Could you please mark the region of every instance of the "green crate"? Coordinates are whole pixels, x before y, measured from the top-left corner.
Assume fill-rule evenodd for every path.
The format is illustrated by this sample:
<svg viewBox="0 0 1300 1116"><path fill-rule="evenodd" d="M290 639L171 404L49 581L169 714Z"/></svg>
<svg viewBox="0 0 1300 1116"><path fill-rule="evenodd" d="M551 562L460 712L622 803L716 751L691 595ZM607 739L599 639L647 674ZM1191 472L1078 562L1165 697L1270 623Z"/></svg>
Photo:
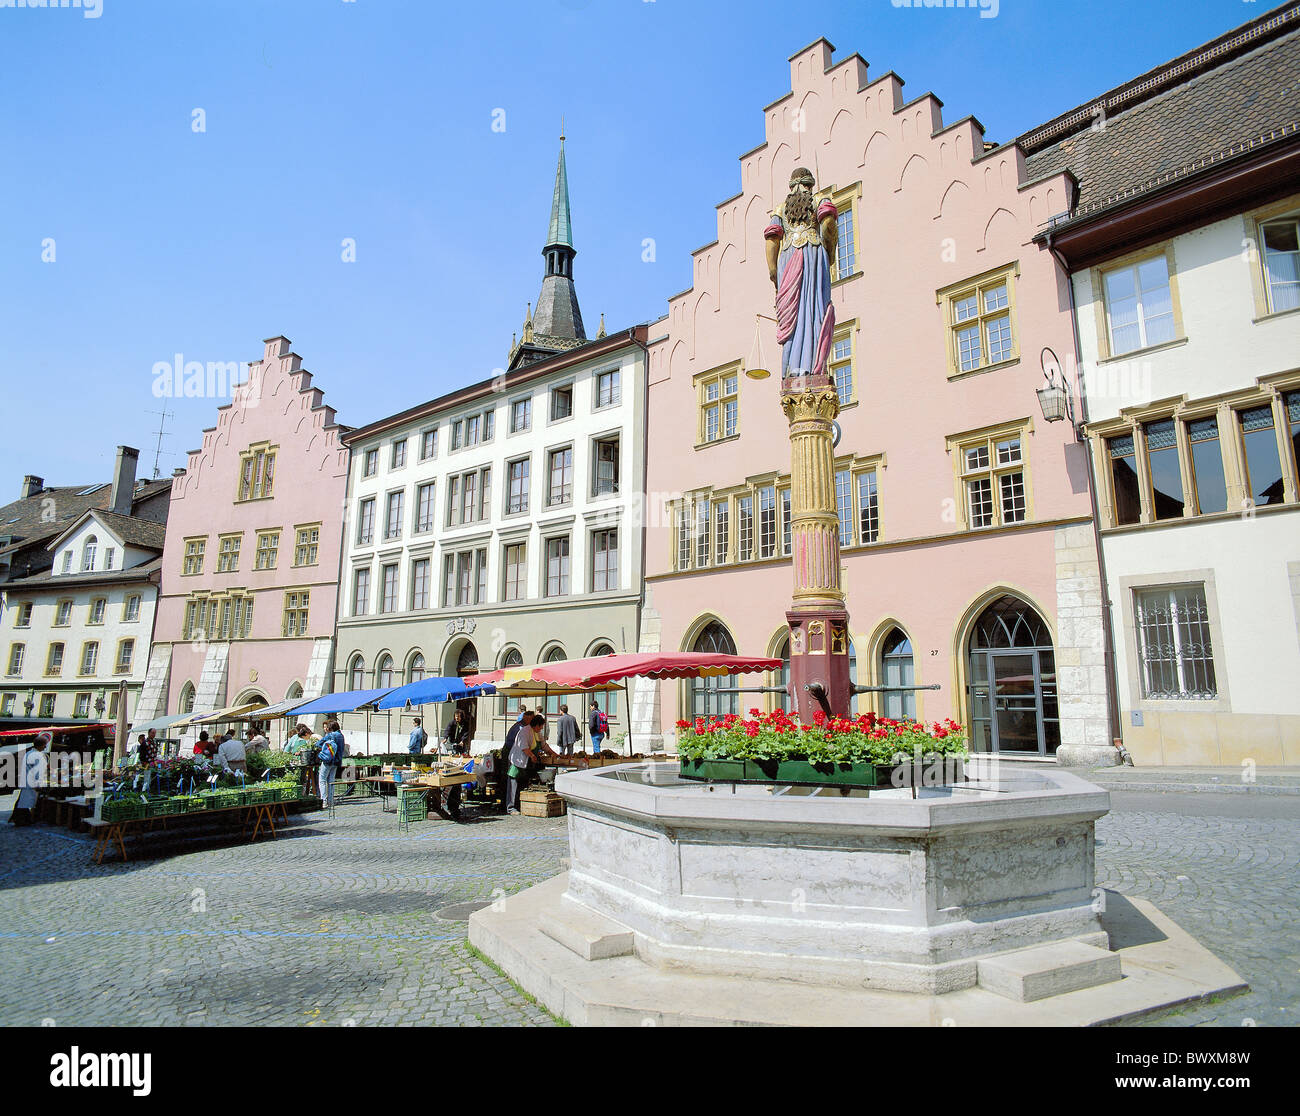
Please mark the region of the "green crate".
<svg viewBox="0 0 1300 1116"><path fill-rule="evenodd" d="M177 804L171 799L161 799L146 803L143 808L143 817L148 818L171 816L178 813Z"/></svg>
<svg viewBox="0 0 1300 1116"><path fill-rule="evenodd" d="M244 792L246 796L247 805L262 805L274 803L278 797L278 792L273 788L256 788Z"/></svg>
<svg viewBox="0 0 1300 1116"><path fill-rule="evenodd" d="M171 800L174 804L176 808L175 812L179 814L192 812L206 808L206 804L203 800L187 796L173 796Z"/></svg>
<svg viewBox="0 0 1300 1116"><path fill-rule="evenodd" d="M111 800L104 803L101 814L103 820L112 822L141 819L144 815L142 803L132 801L115 801Z"/></svg>
<svg viewBox="0 0 1300 1116"><path fill-rule="evenodd" d="M277 801L284 802L300 800L301 794L301 788L296 786L276 788L277 794Z"/></svg>

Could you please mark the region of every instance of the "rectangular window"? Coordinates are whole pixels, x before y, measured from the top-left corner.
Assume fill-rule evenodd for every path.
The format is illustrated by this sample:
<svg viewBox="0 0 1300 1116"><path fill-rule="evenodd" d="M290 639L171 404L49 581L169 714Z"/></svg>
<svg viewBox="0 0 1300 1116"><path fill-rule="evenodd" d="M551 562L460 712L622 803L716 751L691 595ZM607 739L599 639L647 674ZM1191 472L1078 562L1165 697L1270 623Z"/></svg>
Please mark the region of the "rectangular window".
<svg viewBox="0 0 1300 1116"><path fill-rule="evenodd" d="M449 553L444 555L443 584L443 608L453 607L455 603L455 556Z"/></svg>
<svg viewBox="0 0 1300 1116"><path fill-rule="evenodd" d="M677 507L677 568L681 570L690 569L692 555L691 532L691 505L689 500L683 500Z"/></svg>
<svg viewBox="0 0 1300 1116"><path fill-rule="evenodd" d="M385 540L401 537L404 502L404 490L387 494L386 515L384 536Z"/></svg>
<svg viewBox="0 0 1300 1116"><path fill-rule="evenodd" d="M1300 223L1293 217L1281 221L1271 222L1262 226L1263 260L1269 310L1275 313L1300 308Z"/></svg>
<svg viewBox="0 0 1300 1116"><path fill-rule="evenodd" d="M472 552L467 551L456 554L456 602L458 606L468 605L470 601L473 567L473 559Z"/></svg>
<svg viewBox="0 0 1300 1116"><path fill-rule="evenodd" d="M699 383L700 400L699 441L703 444L734 436L738 429L738 374L734 372L726 372L704 378Z"/></svg>
<svg viewBox="0 0 1300 1116"><path fill-rule="evenodd" d="M217 572L222 573L234 572L238 571L239 556L242 543L242 535L220 536Z"/></svg>
<svg viewBox="0 0 1300 1116"><path fill-rule="evenodd" d="M706 499L700 499L696 502L695 509L696 517L694 535L696 546L695 564L697 568L707 567L710 563L711 526L710 521L711 503Z"/></svg>
<svg viewBox="0 0 1300 1116"><path fill-rule="evenodd" d="M16 643L11 645L10 655L6 675L13 676L21 675L25 649L25 644L20 643Z"/></svg>
<svg viewBox="0 0 1300 1116"><path fill-rule="evenodd" d="M1282 503L1284 498L1284 485L1271 404L1238 412L1247 476L1247 493L1256 506Z"/></svg>
<svg viewBox="0 0 1300 1116"><path fill-rule="evenodd" d="M730 529L729 502L726 498L714 501L713 519L715 536L714 549L716 563L726 563L729 559Z"/></svg>
<svg viewBox="0 0 1300 1116"><path fill-rule="evenodd" d="M414 527L415 533L425 533L434 530L435 524L435 482L431 481L418 486L417 491L416 517Z"/></svg>
<svg viewBox="0 0 1300 1116"><path fill-rule="evenodd" d="M568 536L546 539L547 583L546 595L550 597L567 595L570 591L570 541Z"/></svg>
<svg viewBox="0 0 1300 1116"><path fill-rule="evenodd" d="M420 456L421 461L428 460L437 456L437 441L438 431L436 427L423 431L421 435Z"/></svg>
<svg viewBox="0 0 1300 1116"><path fill-rule="evenodd" d="M965 495L967 527L973 529L1023 522L1027 514L1027 497L1024 479L1021 441L1018 435L962 447L960 458Z"/></svg>
<svg viewBox="0 0 1300 1116"><path fill-rule="evenodd" d="M462 476L461 481L461 501L459 522L463 524L474 521L474 511L477 506L478 482L478 473L469 473Z"/></svg>
<svg viewBox="0 0 1300 1116"><path fill-rule="evenodd" d="M82 677L96 673L99 643L91 641L84 644L79 673Z"/></svg>
<svg viewBox="0 0 1300 1116"><path fill-rule="evenodd" d="M133 622L139 620L141 599L139 595L133 595L128 597L124 603L123 616L123 622Z"/></svg>
<svg viewBox="0 0 1300 1116"><path fill-rule="evenodd" d="M116 667L116 674L129 673L132 669L134 649L134 639L124 639L119 642Z"/></svg>
<svg viewBox="0 0 1300 1116"><path fill-rule="evenodd" d="M571 384L551 389L550 420L555 421L571 417L573 410L573 388Z"/></svg>
<svg viewBox="0 0 1300 1116"><path fill-rule="evenodd" d="M63 560L63 568L62 572L65 574L70 573L73 559L73 555L71 551L64 551Z"/></svg>
<svg viewBox="0 0 1300 1116"><path fill-rule="evenodd" d="M84 692L76 694L74 709L74 717L83 718L88 718L90 713L91 694Z"/></svg>
<svg viewBox="0 0 1300 1116"><path fill-rule="evenodd" d="M451 450L457 450L463 447L464 441L464 424L463 420L456 420L451 427Z"/></svg>
<svg viewBox="0 0 1300 1116"><path fill-rule="evenodd" d="M318 564L318 552L320 532L320 526L296 527L294 567L314 566Z"/></svg>
<svg viewBox="0 0 1300 1116"><path fill-rule="evenodd" d="M361 616L368 614L370 591L370 569L359 569L354 572L353 603L352 615Z"/></svg>
<svg viewBox="0 0 1300 1116"><path fill-rule="evenodd" d="M478 604L487 603L487 578L488 570L486 549L480 548L475 551L475 586L474 603Z"/></svg>
<svg viewBox="0 0 1300 1116"><path fill-rule="evenodd" d="M1134 438L1130 434L1107 439L1106 444L1111 466L1111 479L1114 505L1114 520L1116 525L1137 524L1140 520L1141 510L1140 491L1136 465L1137 461Z"/></svg>
<svg viewBox="0 0 1300 1116"><path fill-rule="evenodd" d="M488 410L483 415L483 441L487 442L492 440L494 436L495 410Z"/></svg>
<svg viewBox="0 0 1300 1116"><path fill-rule="evenodd" d="M1011 267L939 293L945 303L948 326L950 376L993 366L1016 357L1014 322L1013 280L1017 269Z"/></svg>
<svg viewBox="0 0 1300 1116"><path fill-rule="evenodd" d="M1207 607L1203 584L1135 591L1137 626L1143 698L1155 700L1213 699L1217 696L1213 652Z"/></svg>
<svg viewBox="0 0 1300 1116"><path fill-rule="evenodd" d="M781 509L782 539L782 552L783 556L790 556L792 549L792 500L790 487L787 485L779 490Z"/></svg>
<svg viewBox="0 0 1300 1116"><path fill-rule="evenodd" d="M374 542L375 498L371 497L361 501L358 513L358 522L357 545L368 545Z"/></svg>
<svg viewBox="0 0 1300 1116"><path fill-rule="evenodd" d="M261 447L244 452L242 459L239 492L239 501L272 497L275 462L275 451L269 447Z"/></svg>
<svg viewBox="0 0 1300 1116"><path fill-rule="evenodd" d="M830 372L834 381L840 404L844 405L854 401L853 349L852 334L844 334L833 342L830 358Z"/></svg>
<svg viewBox="0 0 1300 1116"><path fill-rule="evenodd" d="M99 625L103 624L106 610L106 599L101 597L92 599L90 606L88 624Z"/></svg>
<svg viewBox="0 0 1300 1116"><path fill-rule="evenodd" d="M464 443L466 447L471 447L478 444L481 439L481 415L475 415L465 418L465 438Z"/></svg>
<svg viewBox="0 0 1300 1116"><path fill-rule="evenodd" d="M754 524L753 515L753 495L744 495L737 498L737 561L747 561L752 557L753 549Z"/></svg>
<svg viewBox="0 0 1300 1116"><path fill-rule="evenodd" d="M275 568L278 551L279 532L264 532L257 535L257 547L255 555L255 570L267 570Z"/></svg>
<svg viewBox="0 0 1300 1116"><path fill-rule="evenodd" d="M1226 483L1219 435L1217 418L1209 417L1192 421L1187 424L1192 466L1192 495L1195 501L1196 514L1209 514L1225 511L1227 506Z"/></svg>
<svg viewBox="0 0 1300 1116"><path fill-rule="evenodd" d="M872 470L858 474L858 529L861 543L875 543L879 536L878 497L876 471Z"/></svg>
<svg viewBox="0 0 1300 1116"><path fill-rule="evenodd" d="M300 637L308 635L309 604L310 595L308 590L286 591L284 599L283 634L287 637Z"/></svg>
<svg viewBox="0 0 1300 1116"><path fill-rule="evenodd" d="M1288 426L1288 432L1292 458L1293 474L1297 479L1297 483L1300 484L1300 391L1293 391L1286 394L1283 398L1283 404Z"/></svg>
<svg viewBox="0 0 1300 1116"><path fill-rule="evenodd" d="M513 434L529 430L531 426L531 397L511 401L509 416L509 431Z"/></svg>
<svg viewBox="0 0 1300 1116"><path fill-rule="evenodd" d="M837 241L834 279L838 279L853 275L856 270L856 252L854 214L851 202L837 206L840 210L837 217Z"/></svg>
<svg viewBox="0 0 1300 1116"><path fill-rule="evenodd" d="M447 526L454 526L459 523L460 507L460 495L461 477L452 475L448 480L447 517Z"/></svg>
<svg viewBox="0 0 1300 1116"><path fill-rule="evenodd" d="M56 694L52 693L45 693L41 695L38 715L42 718L52 718L55 714L55 708Z"/></svg>
<svg viewBox="0 0 1300 1116"><path fill-rule="evenodd" d="M397 611L398 591L398 566L394 564L387 564L381 567L381 578L382 590L380 611L386 613Z"/></svg>
<svg viewBox="0 0 1300 1116"><path fill-rule="evenodd" d="M406 462L407 440L404 439L393 441L391 449L391 469L403 468Z"/></svg>
<svg viewBox="0 0 1300 1116"><path fill-rule="evenodd" d="M504 601L524 600L527 596L526 579L527 574L526 557L526 543L507 545L504 549Z"/></svg>
<svg viewBox="0 0 1300 1116"><path fill-rule="evenodd" d="M1184 497L1175 426L1171 419L1145 424L1144 429L1147 452L1147 461L1154 502L1154 519L1159 520L1183 517Z"/></svg>
<svg viewBox="0 0 1300 1116"><path fill-rule="evenodd" d="M431 559L423 558L412 561L411 572L411 610L429 609L430 605L431 581Z"/></svg>
<svg viewBox="0 0 1300 1116"><path fill-rule="evenodd" d="M571 446L549 452L548 458L548 490L547 503L548 507L562 505L571 502L572 496L573 451Z"/></svg>
<svg viewBox="0 0 1300 1116"><path fill-rule="evenodd" d="M598 496L619 493L620 461L620 442L618 437L600 439L595 442L593 489L593 495Z"/></svg>
<svg viewBox="0 0 1300 1116"><path fill-rule="evenodd" d="M56 610L56 617L54 622L54 626L62 627L70 625L73 603L71 599L63 599L58 602Z"/></svg>
<svg viewBox="0 0 1300 1116"><path fill-rule="evenodd" d="M1110 351L1113 356L1172 341L1176 335L1167 256L1162 253L1138 263L1103 272L1103 281L1110 338Z"/></svg>
<svg viewBox="0 0 1300 1116"><path fill-rule="evenodd" d="M594 405L597 409L619 403L621 397L620 372L617 368L597 374L595 378L595 396Z"/></svg>
<svg viewBox="0 0 1300 1116"><path fill-rule="evenodd" d="M104 569L109 570L113 569L115 557L115 548L111 547L107 547L105 550L105 558Z"/></svg>
<svg viewBox="0 0 1300 1116"><path fill-rule="evenodd" d="M593 592L616 590L619 586L618 568L619 564L618 552L617 529L612 529L593 531L592 556L592 567L593 575L592 588Z"/></svg>
<svg viewBox="0 0 1300 1116"><path fill-rule="evenodd" d="M363 477L371 477L377 475L378 463L378 448L373 448L366 451L363 458Z"/></svg>
<svg viewBox="0 0 1300 1116"><path fill-rule="evenodd" d="M182 573L186 576L202 574L203 570L206 539L186 539L185 544Z"/></svg>
<svg viewBox="0 0 1300 1116"><path fill-rule="evenodd" d="M25 628L30 626L33 609L33 602L22 602L18 607L15 616L15 627L21 627Z"/></svg>
<svg viewBox="0 0 1300 1116"><path fill-rule="evenodd" d="M842 469L835 472L835 485L836 503L839 526L839 543L841 547L851 546L854 541L854 513L852 487L852 475L850 469Z"/></svg>
<svg viewBox="0 0 1300 1116"><path fill-rule="evenodd" d="M45 675L56 676L61 674L63 662L65 645L61 642L56 642L49 645Z"/></svg>
<svg viewBox="0 0 1300 1116"><path fill-rule="evenodd" d="M526 513L529 507L530 459L525 458L520 460L511 462L507 465L508 479L507 514L517 514Z"/></svg>
<svg viewBox="0 0 1300 1116"><path fill-rule="evenodd" d="M777 533L775 491L775 486L766 486L758 490L759 520L759 558L769 558L775 554Z"/></svg>

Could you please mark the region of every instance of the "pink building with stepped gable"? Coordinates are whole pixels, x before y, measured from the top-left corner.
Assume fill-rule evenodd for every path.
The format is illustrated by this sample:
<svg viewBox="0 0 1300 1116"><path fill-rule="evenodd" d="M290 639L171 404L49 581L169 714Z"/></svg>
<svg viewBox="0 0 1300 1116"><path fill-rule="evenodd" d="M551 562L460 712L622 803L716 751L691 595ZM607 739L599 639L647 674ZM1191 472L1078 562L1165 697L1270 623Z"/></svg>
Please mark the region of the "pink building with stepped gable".
<svg viewBox="0 0 1300 1116"><path fill-rule="evenodd" d="M693 286L670 299L667 316L650 327L648 490L651 508L666 502L667 514L649 524L642 649L739 651L789 657L784 613L791 598L788 517L790 449L779 398L780 356L762 234L796 167L809 168L841 213L833 289L836 329L830 362L842 402L835 482L855 677L860 684L940 686L939 690L860 695L855 708L930 720L951 717L971 725L975 749L1052 757L1060 743L1106 745L1109 741L1098 571L1085 452L1066 422L1044 422L1034 390L1044 382L1040 354L1048 347L1065 363L1074 352L1067 276L1031 236L1046 220L1068 208L1074 185L1067 172L1031 182L1017 146L986 144L981 124L971 117L945 125L939 100L929 92L908 102L893 72L872 79L858 54L832 64L832 46L823 38L791 57L791 91L764 109L765 142L740 157L741 192L717 206L717 240L693 253ZM718 693L719 687L785 683L785 677L751 675L735 681L700 681L639 688L633 715L645 733L672 735L676 718L771 706L780 696ZM756 381L744 373L761 363L773 376Z"/></svg>
<svg viewBox="0 0 1300 1116"><path fill-rule="evenodd" d="M271 705L291 697L314 697L326 691L331 680L342 521L349 456L333 411L285 337L267 339L263 359L249 365L248 381L236 390L233 402L219 409L217 425L204 431L202 445L174 475L157 618L147 677L135 719L138 724L166 713L225 708L261 700Z"/></svg>

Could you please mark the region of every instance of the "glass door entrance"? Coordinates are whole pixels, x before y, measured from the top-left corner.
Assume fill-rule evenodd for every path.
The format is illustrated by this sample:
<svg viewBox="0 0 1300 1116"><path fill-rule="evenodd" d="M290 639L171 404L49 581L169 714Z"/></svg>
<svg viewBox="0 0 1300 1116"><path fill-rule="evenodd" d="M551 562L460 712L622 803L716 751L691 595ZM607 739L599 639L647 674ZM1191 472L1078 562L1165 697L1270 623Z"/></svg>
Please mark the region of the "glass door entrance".
<svg viewBox="0 0 1300 1116"><path fill-rule="evenodd" d="M972 751L1046 755L1055 754L1059 741L1059 714L1054 654L1046 626L1032 609L1016 598L1002 597L981 616L972 635L969 656L970 739Z"/></svg>

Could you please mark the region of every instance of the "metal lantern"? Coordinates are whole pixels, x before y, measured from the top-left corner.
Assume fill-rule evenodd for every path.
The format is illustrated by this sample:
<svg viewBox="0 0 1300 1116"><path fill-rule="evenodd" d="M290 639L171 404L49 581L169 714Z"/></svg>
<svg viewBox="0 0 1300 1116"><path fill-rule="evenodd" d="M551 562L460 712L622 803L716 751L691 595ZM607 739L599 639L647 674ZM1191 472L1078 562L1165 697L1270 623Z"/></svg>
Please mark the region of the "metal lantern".
<svg viewBox="0 0 1300 1116"><path fill-rule="evenodd" d="M1044 419L1050 423L1060 421L1069 417L1069 403L1065 387L1051 377L1046 384L1036 390L1040 406Z"/></svg>

